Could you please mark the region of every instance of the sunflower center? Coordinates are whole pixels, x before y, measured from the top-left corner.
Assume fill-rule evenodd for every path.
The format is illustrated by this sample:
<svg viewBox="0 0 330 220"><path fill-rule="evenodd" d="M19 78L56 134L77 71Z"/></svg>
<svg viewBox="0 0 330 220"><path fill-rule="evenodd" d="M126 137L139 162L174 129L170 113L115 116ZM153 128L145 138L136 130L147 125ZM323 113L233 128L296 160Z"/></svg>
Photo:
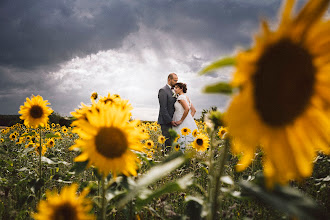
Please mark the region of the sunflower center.
<svg viewBox="0 0 330 220"><path fill-rule="evenodd" d="M124 154L128 147L128 143L127 139L125 135L120 129L112 127L108 127L106 128L101 128L96 137L95 140L96 149L99 153L108 158L115 158L119 157L123 154Z"/></svg>
<svg viewBox="0 0 330 220"><path fill-rule="evenodd" d="M57 220L77 220L78 218L76 208L71 205L67 203L64 203L64 204L60 206L55 210L54 215L52 219Z"/></svg>
<svg viewBox="0 0 330 220"><path fill-rule="evenodd" d="M199 138L196 140L196 143L200 146L204 145L203 144L203 140Z"/></svg>
<svg viewBox="0 0 330 220"><path fill-rule="evenodd" d="M41 107L38 105L33 105L30 110L30 113L31 117L36 118L41 118L42 114L43 116L43 111L42 107Z"/></svg>
<svg viewBox="0 0 330 220"><path fill-rule="evenodd" d="M271 126L280 127L288 124L292 122L305 110L309 103L310 99L313 94L313 88L315 80L315 76L316 70L313 64L311 54L304 48L299 45L294 43L287 39L283 39L267 48L257 64L257 69L254 76L254 80L255 88L254 92L256 109L260 114L265 123Z"/></svg>

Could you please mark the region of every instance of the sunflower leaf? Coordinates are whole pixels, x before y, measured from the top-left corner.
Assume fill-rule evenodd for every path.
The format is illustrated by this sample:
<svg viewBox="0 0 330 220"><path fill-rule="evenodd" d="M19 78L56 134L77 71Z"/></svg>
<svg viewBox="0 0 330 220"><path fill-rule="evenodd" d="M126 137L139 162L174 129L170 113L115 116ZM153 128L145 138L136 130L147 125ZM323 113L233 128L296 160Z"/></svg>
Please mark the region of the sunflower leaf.
<svg viewBox="0 0 330 220"><path fill-rule="evenodd" d="M60 137L59 135L51 134L49 133L44 136L47 138Z"/></svg>
<svg viewBox="0 0 330 220"><path fill-rule="evenodd" d="M42 156L41 159L41 161L49 164L55 164L57 163L52 160L46 157Z"/></svg>
<svg viewBox="0 0 330 220"><path fill-rule="evenodd" d="M30 136L35 136L36 133L33 131L32 132L25 134L21 135L21 137Z"/></svg>
<svg viewBox="0 0 330 220"><path fill-rule="evenodd" d="M193 174L190 173L181 178L174 182L166 184L165 186L158 190L154 191L149 190L147 189L141 190L140 196L138 197L136 201L136 205L138 209L142 208L145 205L152 201L152 199L157 198L166 193L168 193L185 190L187 187L193 184L192 178Z"/></svg>
<svg viewBox="0 0 330 220"><path fill-rule="evenodd" d="M169 174L169 173L177 168L183 164L186 160L183 156L182 156L172 159L173 160L158 165L154 167L145 175L137 181L135 186L131 188L131 189L128 193L123 199L119 201L118 206L119 208L123 208L125 204L126 204L132 199L140 192L147 187L147 186Z"/></svg>
<svg viewBox="0 0 330 220"><path fill-rule="evenodd" d="M232 94L233 90L232 86L229 83L225 82L221 82L211 85L209 85L204 88L204 92L207 93L217 93L228 94L228 95Z"/></svg>
<svg viewBox="0 0 330 220"><path fill-rule="evenodd" d="M239 184L245 192L249 195L253 196L267 203L272 207L273 207L295 216L299 219L326 219L325 215L325 211L320 208L315 201L303 194L297 189L287 186L276 186L271 192L263 186L251 183L250 181L241 181Z"/></svg>
<svg viewBox="0 0 330 220"><path fill-rule="evenodd" d="M186 206L185 214L186 214L189 219L202 219L202 215L203 205L203 200L199 198L190 196L187 196L185 200Z"/></svg>
<svg viewBox="0 0 330 220"><path fill-rule="evenodd" d="M236 59L232 57L226 57L212 63L201 70L199 74L202 75L206 74L207 73L216 69L217 69L228 66L232 66L236 64Z"/></svg>

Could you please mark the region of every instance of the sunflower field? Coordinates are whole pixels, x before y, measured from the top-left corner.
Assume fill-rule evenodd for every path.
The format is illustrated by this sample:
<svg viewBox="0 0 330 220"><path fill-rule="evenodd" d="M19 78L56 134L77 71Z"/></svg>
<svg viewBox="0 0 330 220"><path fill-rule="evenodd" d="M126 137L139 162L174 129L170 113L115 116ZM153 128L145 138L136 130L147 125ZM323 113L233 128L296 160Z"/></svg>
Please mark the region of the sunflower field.
<svg viewBox="0 0 330 220"><path fill-rule="evenodd" d="M52 110L49 102L39 95L28 97L18 110L22 123L0 129L0 219L34 219L38 220L89 219L260 219L330 219L330 177L329 173L330 163L330 21L322 16L328 8L329 0L309 0L297 14L292 13L294 0L286 0L284 5L279 24L276 30L272 30L266 21L261 22L262 32L256 35L254 46L238 53L235 57L226 57L205 67L199 74L207 74L221 67L235 66L232 82L219 82L205 88L205 93L220 93L233 96L227 111L203 110L204 117L196 121L198 129L192 131L184 127L179 134L170 129L172 146L165 146L166 137L162 136L160 125L155 122L143 122L132 118L132 104L117 94L98 95L95 91L91 96L91 104L82 104L71 113L73 120L70 126L62 126L49 120ZM194 140L187 143L187 135L192 135Z"/></svg>
<svg viewBox="0 0 330 220"><path fill-rule="evenodd" d="M181 136L172 131L173 146L164 146L166 138L161 134L160 125L155 122L141 122L130 119L132 106L118 95L109 95L105 97L92 98L92 105L83 105L72 114L76 119L70 127L47 123L48 115L53 111L46 105L50 104L40 96L34 96L21 106L22 118L25 124L16 124L1 130L1 194L0 213L1 219L207 219L212 211L216 210L211 219L290 219L294 216L317 218L327 215L329 200L329 157L320 153L315 160L315 171L312 177L301 182L290 182L291 187L278 185L272 189L267 188L261 165L264 154L261 150L257 151L250 167L241 173L234 168L243 155L235 155L229 152L230 138L227 127L223 127L223 114L217 111L209 111L204 121L196 121L199 130L191 131L187 128L182 129ZM189 133L196 139L184 148L180 147ZM42 125L36 125L36 118Z"/></svg>

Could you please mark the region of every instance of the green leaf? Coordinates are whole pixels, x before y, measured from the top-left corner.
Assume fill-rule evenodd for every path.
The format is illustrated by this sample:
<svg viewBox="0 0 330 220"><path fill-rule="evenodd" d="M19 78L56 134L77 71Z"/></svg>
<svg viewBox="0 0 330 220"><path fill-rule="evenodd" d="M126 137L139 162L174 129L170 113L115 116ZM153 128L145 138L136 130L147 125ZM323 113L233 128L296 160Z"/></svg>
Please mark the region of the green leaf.
<svg viewBox="0 0 330 220"><path fill-rule="evenodd" d="M227 94L229 94L227 95L232 94L233 90L232 86L229 83L225 82L220 82L218 83L206 86L204 89L204 92L207 93L218 93Z"/></svg>
<svg viewBox="0 0 330 220"><path fill-rule="evenodd" d="M228 66L232 66L236 64L236 59L232 57L226 57L214 62L207 66L203 69L201 70L199 74L202 75L206 74L206 73L214 70L217 69Z"/></svg>
<svg viewBox="0 0 330 220"><path fill-rule="evenodd" d="M76 172L74 173L78 174L82 172L86 169L87 166L89 161L87 160L88 161L80 162L75 162L73 166L70 170L70 172Z"/></svg>
<svg viewBox="0 0 330 220"><path fill-rule="evenodd" d="M295 216L299 219L326 219L325 213L315 201L303 194L297 189L287 186L277 186L271 191L270 191L262 186L257 185L252 183L248 181L242 181L238 184L251 195L255 196L257 198L262 200L267 203L272 207L276 208L291 215Z"/></svg>
<svg viewBox="0 0 330 220"><path fill-rule="evenodd" d="M137 182L135 187L132 187L131 191L121 200L119 202L117 207L121 208L132 199L142 190L149 185L161 178L168 175L169 173L177 168L183 164L186 160L183 156L175 158L174 159L168 162L163 163L154 167L140 179Z"/></svg>
<svg viewBox="0 0 330 220"><path fill-rule="evenodd" d="M51 134L49 133L44 136L47 138L60 137L59 135Z"/></svg>
<svg viewBox="0 0 330 220"><path fill-rule="evenodd" d="M33 131L31 132L20 136L23 136L21 137L30 136L35 136L35 132Z"/></svg>
<svg viewBox="0 0 330 220"><path fill-rule="evenodd" d="M21 172L29 170L27 167L23 167L23 168L16 170L19 172Z"/></svg>
<svg viewBox="0 0 330 220"><path fill-rule="evenodd" d="M4 149L0 148L0 154L6 154L4 155L8 154Z"/></svg>
<svg viewBox="0 0 330 220"><path fill-rule="evenodd" d="M166 193L168 193L185 190L187 187L193 184L192 177L193 179L193 174L190 173L174 182L171 183L167 183L165 186L160 189L156 191L152 191L147 189L142 190L139 197L137 198L136 203L137 209L140 209L145 205L152 201L152 199L157 198Z"/></svg>
<svg viewBox="0 0 330 220"><path fill-rule="evenodd" d="M185 212L186 216L190 219L202 219L203 201L203 200L196 197L188 196L187 196L185 200L186 205L186 209Z"/></svg>
<svg viewBox="0 0 330 220"><path fill-rule="evenodd" d="M57 163L46 157L42 156L41 159L41 161L46 163L49 164L57 164Z"/></svg>

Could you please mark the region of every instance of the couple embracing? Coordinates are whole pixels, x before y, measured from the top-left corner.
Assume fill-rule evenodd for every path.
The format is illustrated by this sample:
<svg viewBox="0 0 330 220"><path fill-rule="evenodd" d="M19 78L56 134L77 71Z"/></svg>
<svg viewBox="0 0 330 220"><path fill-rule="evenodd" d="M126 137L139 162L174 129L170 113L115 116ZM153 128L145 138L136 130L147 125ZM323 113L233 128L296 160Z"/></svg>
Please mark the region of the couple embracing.
<svg viewBox="0 0 330 220"><path fill-rule="evenodd" d="M162 134L166 139L165 146L171 146L169 131L171 128L177 132L180 136L179 143L181 142L184 143L193 141L193 136L190 134L185 137L182 136L181 129L184 128L188 128L192 131L198 128L193 118L196 112L196 110L193 105L189 98L186 94L187 90L186 84L178 82L178 76L174 73L170 73L167 80L167 84L159 90L158 96L160 108L159 113L158 119L158 123L161 126ZM182 150L186 146L181 145Z"/></svg>

